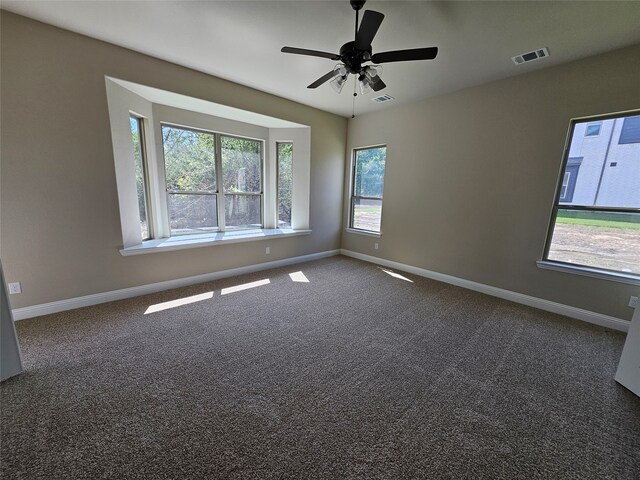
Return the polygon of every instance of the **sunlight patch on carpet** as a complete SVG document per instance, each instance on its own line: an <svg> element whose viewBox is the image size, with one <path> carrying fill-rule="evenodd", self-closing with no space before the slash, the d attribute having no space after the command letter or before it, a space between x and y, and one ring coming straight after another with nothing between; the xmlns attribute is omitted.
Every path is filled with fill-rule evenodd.
<svg viewBox="0 0 640 480"><path fill-rule="evenodd" d="M241 291L265 285L270 283L270 279L266 279L262 280L256 281L222 289L221 295L224 295Z"/></svg>
<svg viewBox="0 0 640 480"><path fill-rule="evenodd" d="M194 303L205 300L213 298L213 291L204 293L170 301L160 303L149 306L144 313L147 314L153 313L181 306Z"/></svg>
<svg viewBox="0 0 640 480"><path fill-rule="evenodd" d="M382 271L391 276L411 283L415 283L413 281L406 277L391 270L379 267Z"/></svg>
<svg viewBox="0 0 640 480"><path fill-rule="evenodd" d="M309 283L309 281L302 271L297 271L299 272L294 272L289 274L290 277L293 282Z"/></svg>

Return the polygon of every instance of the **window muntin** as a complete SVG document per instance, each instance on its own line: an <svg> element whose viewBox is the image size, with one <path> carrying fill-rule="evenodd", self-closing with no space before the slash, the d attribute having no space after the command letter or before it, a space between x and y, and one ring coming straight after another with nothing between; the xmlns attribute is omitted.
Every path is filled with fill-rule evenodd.
<svg viewBox="0 0 640 480"><path fill-rule="evenodd" d="M351 203L350 228L377 233L381 232L381 218L386 157L386 146L369 147L354 150L353 170L351 190L352 192Z"/></svg>
<svg viewBox="0 0 640 480"><path fill-rule="evenodd" d="M209 232L218 230L216 163L216 138L214 133L167 125L161 125L165 168L165 180L167 196L167 206L171 236L188 234Z"/></svg>
<svg viewBox="0 0 640 480"><path fill-rule="evenodd" d="M132 114L130 117L130 127L133 146L135 174L139 214L141 235L143 241L151 238L151 233L148 218L149 205L148 202L148 186L147 163L147 157L145 149L144 132L144 126L143 119Z"/></svg>
<svg viewBox="0 0 640 480"><path fill-rule="evenodd" d="M621 144L627 144L640 143L640 115L636 116L626 117L623 121L623 123L618 143Z"/></svg>
<svg viewBox="0 0 640 480"><path fill-rule="evenodd" d="M292 194L293 164L293 144L290 142L277 142L276 146L277 164L277 228L291 228Z"/></svg>
<svg viewBox="0 0 640 480"><path fill-rule="evenodd" d="M592 136L596 136L600 135L601 127L602 127L602 123L601 121L598 121L594 122L590 122L586 125L585 136L589 137Z"/></svg>
<svg viewBox="0 0 640 480"><path fill-rule="evenodd" d="M574 120L571 125L569 141L560 178L545 250L544 260L610 272L636 279L640 278L640 144L621 144L615 140L622 132L629 119L640 118L637 112L632 114L604 116L598 121L602 134L588 143L582 143L579 131L585 131L585 123L592 124L593 120Z"/></svg>

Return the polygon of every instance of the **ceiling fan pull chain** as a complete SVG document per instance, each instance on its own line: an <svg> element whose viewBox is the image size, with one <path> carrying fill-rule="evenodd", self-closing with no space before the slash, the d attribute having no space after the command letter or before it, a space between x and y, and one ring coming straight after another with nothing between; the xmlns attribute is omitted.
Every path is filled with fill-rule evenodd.
<svg viewBox="0 0 640 480"><path fill-rule="evenodd" d="M357 95L357 80L354 75L354 91L353 95L352 112L352 117L350 118L355 118L355 103Z"/></svg>

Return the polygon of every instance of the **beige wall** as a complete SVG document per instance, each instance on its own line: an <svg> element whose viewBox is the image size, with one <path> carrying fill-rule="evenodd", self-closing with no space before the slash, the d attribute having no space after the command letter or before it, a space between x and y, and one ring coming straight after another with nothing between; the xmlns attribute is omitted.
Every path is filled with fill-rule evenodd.
<svg viewBox="0 0 640 480"><path fill-rule="evenodd" d="M640 72L635 66L640 55L638 46L404 106L350 120L345 119L277 97L2 11L1 26L0 251L7 281L21 281L25 293L11 296L12 308L16 308L334 249L340 247L629 320L633 311L626 306L629 295L638 293L638 287L539 269L534 264L541 256L569 120L573 118L640 107ZM264 242L238 244L128 257L120 256L121 235L104 75L119 78L304 124L312 127L310 236L270 240L271 256L264 255ZM346 223L347 206L345 149L380 143L389 145L381 239L346 233L341 233L341 215ZM380 250L373 251L374 240L380 242Z"/></svg>
<svg viewBox="0 0 640 480"><path fill-rule="evenodd" d="M361 116L348 122L348 148L384 143L388 145L381 239L343 232L343 248L624 319L631 319L633 310L627 307L629 296L638 294L638 287L575 275L538 269L535 262L541 258L568 127L571 118L640 108L640 45L568 64L503 80L414 104ZM346 193L343 217L346 225L348 210L348 197ZM349 171L345 165L345 191ZM378 252L373 249L374 241L380 244Z"/></svg>
<svg viewBox="0 0 640 480"><path fill-rule="evenodd" d="M339 248L346 134L346 119L188 69L2 11L1 18L1 198L0 251L7 282L22 281L23 294L10 296L12 308L16 308L206 273ZM104 75L159 88L308 125L311 129L311 176L310 219L311 235L270 240L271 256L264 255L265 242L254 242L127 257L122 257L118 251L122 241Z"/></svg>

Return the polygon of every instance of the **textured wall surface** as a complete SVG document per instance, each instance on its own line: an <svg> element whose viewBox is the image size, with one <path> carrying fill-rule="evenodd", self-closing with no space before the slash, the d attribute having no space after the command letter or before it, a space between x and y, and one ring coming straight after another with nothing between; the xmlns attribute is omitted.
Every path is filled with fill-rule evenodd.
<svg viewBox="0 0 640 480"><path fill-rule="evenodd" d="M339 248L347 119L201 73L3 11L1 17L1 101L2 143L1 186L2 217L0 244L7 282L22 281L23 294L11 296L11 306L15 308L201 274ZM264 241L209 247L124 258L117 252L122 242L111 138L105 88L105 75L199 98L311 126L310 236L270 240L271 256L264 255Z"/></svg>
<svg viewBox="0 0 640 480"><path fill-rule="evenodd" d="M633 311L626 306L629 295L639 293L637 287L557 272L539 270L534 264L541 256L570 118L628 110L640 106L640 72L635 66L640 50L637 46L508 79L350 120L346 119L223 80L2 11L1 27L1 203L0 251L7 281L22 281L23 294L11 296L11 306L16 308L340 248L344 248L629 320ZM122 242L104 79L107 75L312 126L311 163L310 236L270 240L271 256L265 256L262 242L209 247L123 258L117 251ZM343 219L346 223L348 163L344 162L345 152L355 147L387 143L388 152L381 239L340 232ZM380 250L373 251L374 240L380 242Z"/></svg>
<svg viewBox="0 0 640 480"><path fill-rule="evenodd" d="M348 149L386 142L388 148L380 239L343 232L343 248L494 286L628 320L634 311L626 306L630 295L637 295L638 287L575 275L538 269L535 262L541 259L570 120L574 118L629 110L640 107L640 70L637 66L640 46L634 46L567 64L517 76L444 96L349 120ZM345 195L344 222L348 216L348 199ZM348 182L349 167L345 165L345 186ZM379 251L373 250L374 241L379 243Z"/></svg>

